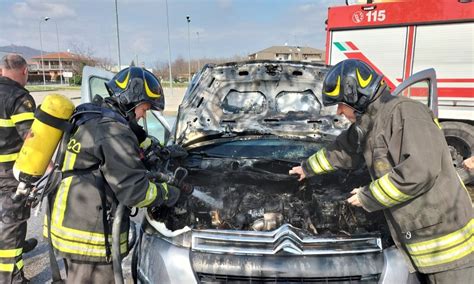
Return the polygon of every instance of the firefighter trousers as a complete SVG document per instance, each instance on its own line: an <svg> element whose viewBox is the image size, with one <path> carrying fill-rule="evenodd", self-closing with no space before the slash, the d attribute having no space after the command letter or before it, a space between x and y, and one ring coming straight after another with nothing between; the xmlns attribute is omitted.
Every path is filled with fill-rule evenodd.
<svg viewBox="0 0 474 284"><path fill-rule="evenodd" d="M66 259L67 268L67 275L66 284L91 284L95 283L108 284L113 284L115 283L112 263L105 263L89 262Z"/></svg>
<svg viewBox="0 0 474 284"><path fill-rule="evenodd" d="M30 209L25 206L26 199L17 202L13 201L11 197L17 188L18 182L13 178L0 178L0 283L24 283L27 281L24 276L23 269L23 262L22 255L27 229L27 220L30 214Z"/></svg>
<svg viewBox="0 0 474 284"><path fill-rule="evenodd" d="M430 274L426 274L426 283L433 284L444 284L467 283L474 283L474 262L464 266L456 269L435 273Z"/></svg>

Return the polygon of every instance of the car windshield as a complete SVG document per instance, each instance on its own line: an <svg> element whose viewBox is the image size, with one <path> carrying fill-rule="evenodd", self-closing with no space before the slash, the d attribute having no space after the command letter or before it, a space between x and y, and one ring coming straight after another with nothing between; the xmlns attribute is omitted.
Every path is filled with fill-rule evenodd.
<svg viewBox="0 0 474 284"><path fill-rule="evenodd" d="M198 154L212 156L234 158L261 158L294 161L299 161L306 158L314 153L324 146L323 143L314 142L314 141L293 140L271 137L273 138L266 138L239 140L228 141L220 143L198 147L190 151L190 154Z"/></svg>

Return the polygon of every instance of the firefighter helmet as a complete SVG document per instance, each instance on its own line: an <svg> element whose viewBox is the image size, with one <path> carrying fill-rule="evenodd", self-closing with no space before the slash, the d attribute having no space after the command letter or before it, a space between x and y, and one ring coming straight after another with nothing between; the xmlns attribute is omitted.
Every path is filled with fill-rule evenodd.
<svg viewBox="0 0 474 284"><path fill-rule="evenodd" d="M382 83L383 75L379 74L365 62L354 59L348 59L338 63L329 70L324 80L322 93L324 106L334 105L340 103L345 103L359 112L364 112L369 104L373 99L380 86Z"/></svg>
<svg viewBox="0 0 474 284"><path fill-rule="evenodd" d="M105 84L110 94L117 97L120 104L127 108L129 110L144 102L149 102L151 105L151 109L162 111L164 109L165 101L162 87L158 78L152 72L140 67L131 66L122 70L113 77L110 81Z"/></svg>

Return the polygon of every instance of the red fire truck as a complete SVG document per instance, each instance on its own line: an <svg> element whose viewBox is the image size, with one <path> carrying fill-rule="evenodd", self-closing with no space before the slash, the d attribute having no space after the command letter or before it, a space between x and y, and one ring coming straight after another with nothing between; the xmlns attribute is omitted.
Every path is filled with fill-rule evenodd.
<svg viewBox="0 0 474 284"><path fill-rule="evenodd" d="M409 0L405 1L367 1L363 4L348 5L328 8L326 47L326 64L333 65L344 59L351 58L361 59L386 76L385 80L392 90L400 83L414 73L429 68L434 68L437 74L439 121L440 120L457 166L464 158L474 155L474 2L470 0ZM415 98L419 95L415 92L403 94Z"/></svg>

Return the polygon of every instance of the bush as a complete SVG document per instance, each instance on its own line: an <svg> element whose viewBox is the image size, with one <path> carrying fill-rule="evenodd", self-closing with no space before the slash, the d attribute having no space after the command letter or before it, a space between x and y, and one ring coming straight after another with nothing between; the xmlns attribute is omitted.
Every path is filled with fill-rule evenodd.
<svg viewBox="0 0 474 284"><path fill-rule="evenodd" d="M73 75L73 77L69 79L69 84L75 86L73 85L77 86L80 86L82 81L82 76L77 74L75 75Z"/></svg>

